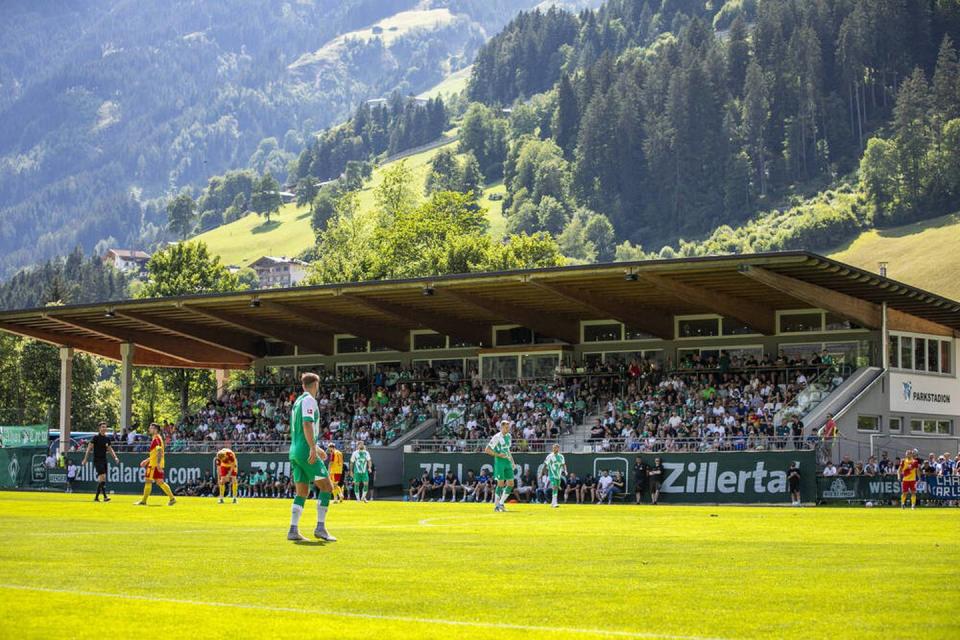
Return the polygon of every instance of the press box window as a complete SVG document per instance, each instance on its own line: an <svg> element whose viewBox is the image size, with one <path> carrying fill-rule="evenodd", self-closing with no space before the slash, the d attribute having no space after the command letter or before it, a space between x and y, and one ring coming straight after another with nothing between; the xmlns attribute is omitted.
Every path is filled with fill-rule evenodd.
<svg viewBox="0 0 960 640"><path fill-rule="evenodd" d="M418 333L413 335L413 350L437 350L446 348L446 336L434 333Z"/></svg>
<svg viewBox="0 0 960 640"><path fill-rule="evenodd" d="M780 315L779 322L779 329L780 333L805 333L822 331L823 314L820 312L812 312L808 313L790 313Z"/></svg>
<svg viewBox="0 0 960 640"><path fill-rule="evenodd" d="M682 338L719 336L719 318L708 318L706 319L680 319L678 322L678 337Z"/></svg>
<svg viewBox="0 0 960 640"><path fill-rule="evenodd" d="M337 340L337 354L363 353L367 351L367 342L364 338L348 337L339 337Z"/></svg>
<svg viewBox="0 0 960 640"><path fill-rule="evenodd" d="M755 329L736 319L727 317L723 317L722 320L722 334L725 336L748 335L758 333Z"/></svg>
<svg viewBox="0 0 960 640"><path fill-rule="evenodd" d="M523 327L515 327L507 329L500 329L496 330L495 338L497 346L504 346L533 344L533 333L530 329Z"/></svg>
<svg viewBox="0 0 960 640"><path fill-rule="evenodd" d="M609 342L621 340L621 331L622 325L618 323L611 323L609 324L584 324L583 331L584 342Z"/></svg>

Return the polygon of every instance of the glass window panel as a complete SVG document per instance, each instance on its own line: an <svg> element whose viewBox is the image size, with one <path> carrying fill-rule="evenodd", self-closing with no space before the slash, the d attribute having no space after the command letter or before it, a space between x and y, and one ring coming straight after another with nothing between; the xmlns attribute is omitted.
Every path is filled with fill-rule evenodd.
<svg viewBox="0 0 960 640"><path fill-rule="evenodd" d="M824 350L833 357L834 362L842 364L858 364L858 357L860 354L860 345L856 342L844 342L840 343L828 343L824 345Z"/></svg>
<svg viewBox="0 0 960 640"><path fill-rule="evenodd" d="M367 351L367 342L364 338L348 337L339 337L337 340L337 354L362 353Z"/></svg>
<svg viewBox="0 0 960 640"><path fill-rule="evenodd" d="M923 421L918 419L911 419L910 423L910 427L912 432L923 432Z"/></svg>
<svg viewBox="0 0 960 640"><path fill-rule="evenodd" d="M780 315L780 333L798 333L822 331L822 326L823 314L820 312L808 312L810 313L787 314Z"/></svg>
<svg viewBox="0 0 960 640"><path fill-rule="evenodd" d="M596 366L600 364L603 360L603 353L584 353L584 363L589 367Z"/></svg>
<svg viewBox="0 0 960 640"><path fill-rule="evenodd" d="M359 365L338 365L337 370L338 376L346 380L355 379L368 376L369 370L369 364L361 364Z"/></svg>
<svg viewBox="0 0 960 640"><path fill-rule="evenodd" d="M414 350L429 350L444 349L446 346L446 336L439 334L425 334L419 333L413 335L413 346Z"/></svg>
<svg viewBox="0 0 960 640"><path fill-rule="evenodd" d="M940 370L939 365L940 341L936 340L927 340L927 359L928 371L933 372L939 372Z"/></svg>
<svg viewBox="0 0 960 640"><path fill-rule="evenodd" d="M719 336L719 318L709 318L707 319L681 319L678 323L680 338Z"/></svg>
<svg viewBox="0 0 960 640"><path fill-rule="evenodd" d="M941 371L944 373L952 373L951 364L952 360L951 355L953 344L951 341L940 341L940 357Z"/></svg>
<svg viewBox="0 0 960 640"><path fill-rule="evenodd" d="M900 432L902 427L902 419L898 417L890 417L888 424L889 430L892 432Z"/></svg>
<svg viewBox="0 0 960 640"><path fill-rule="evenodd" d="M584 342L599 342L620 341L622 325L619 323L611 323L609 324L587 324L583 326L583 334Z"/></svg>
<svg viewBox="0 0 960 640"><path fill-rule="evenodd" d="M458 338L451 336L449 340L450 348L461 348L476 347L480 345L472 341Z"/></svg>
<svg viewBox="0 0 960 640"><path fill-rule="evenodd" d="M857 421L857 427L858 431L879 431L879 417L875 416L867 416L859 415Z"/></svg>
<svg viewBox="0 0 960 640"><path fill-rule="evenodd" d="M561 341L553 337L536 333L534 333L534 344L554 344Z"/></svg>
<svg viewBox="0 0 960 640"><path fill-rule="evenodd" d="M482 363L482 374L484 379L489 380L513 380L517 378L518 370L518 356L513 355L511 356L486 356L481 359Z"/></svg>
<svg viewBox="0 0 960 640"><path fill-rule="evenodd" d="M653 362L662 363L664 359L664 351L659 349L657 350L643 350L643 358L648 361Z"/></svg>
<svg viewBox="0 0 960 640"><path fill-rule="evenodd" d="M825 331L838 331L859 329L863 327L848 319L833 313L827 312L825 315Z"/></svg>
<svg viewBox="0 0 960 640"><path fill-rule="evenodd" d="M630 326L625 326L624 331L625 334L624 339L627 340L640 340L657 339L657 337L634 328L628 327Z"/></svg>
<svg viewBox="0 0 960 640"><path fill-rule="evenodd" d="M759 333L755 329L734 318L724 317L722 319L722 335L727 336L746 335Z"/></svg>
<svg viewBox="0 0 960 640"><path fill-rule="evenodd" d="M395 349L387 346L375 344L376 343L371 343L370 348L370 352L378 352L395 351Z"/></svg>
<svg viewBox="0 0 960 640"><path fill-rule="evenodd" d="M521 368L521 374L523 378L551 378L555 375L559 362L559 354L538 354L534 355L526 355L522 357Z"/></svg>
<svg viewBox="0 0 960 640"><path fill-rule="evenodd" d="M820 343L801 343L797 344L781 344L779 348L788 362L801 361L811 361L814 356L820 353L822 346Z"/></svg>
<svg viewBox="0 0 960 640"><path fill-rule="evenodd" d="M899 350L899 340L898 336L891 335L889 336L888 351L888 355L889 359L888 366L892 368L899 368L900 355Z"/></svg>
<svg viewBox="0 0 960 640"><path fill-rule="evenodd" d="M900 336L900 367L906 369L913 369L913 338Z"/></svg>
<svg viewBox="0 0 960 640"><path fill-rule="evenodd" d="M500 329L496 330L496 346L505 346L529 344L533 344L533 333L530 329L523 327L516 327L508 329Z"/></svg>
<svg viewBox="0 0 960 640"><path fill-rule="evenodd" d="M914 338L914 369L920 371L926 371L926 340L922 338Z"/></svg>
<svg viewBox="0 0 960 640"><path fill-rule="evenodd" d="M942 434L948 435L951 433L952 421L941 420L937 422L937 433Z"/></svg>

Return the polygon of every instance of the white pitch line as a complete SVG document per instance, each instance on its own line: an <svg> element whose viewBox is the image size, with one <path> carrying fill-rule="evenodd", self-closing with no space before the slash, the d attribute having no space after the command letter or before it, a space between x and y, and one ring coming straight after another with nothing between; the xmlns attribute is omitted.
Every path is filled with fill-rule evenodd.
<svg viewBox="0 0 960 640"><path fill-rule="evenodd" d="M676 635L619 630L561 627L490 622L469 621L396 615L334 611L327 610L211 601L202 601L150 596L31 586L0 583L0 589L71 595L83 597L99 597L172 604L300 614L407 623L508 630L543 633L554 633L673 640L723 640L704 636Z"/></svg>

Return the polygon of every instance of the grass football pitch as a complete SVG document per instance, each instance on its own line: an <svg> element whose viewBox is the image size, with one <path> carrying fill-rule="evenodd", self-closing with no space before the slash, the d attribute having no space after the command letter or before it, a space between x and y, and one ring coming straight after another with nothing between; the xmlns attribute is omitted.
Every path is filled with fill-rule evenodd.
<svg viewBox="0 0 960 640"><path fill-rule="evenodd" d="M508 513L495 515L489 505L385 502L332 505L327 527L340 540L330 544L286 542L290 503L286 500L243 499L236 505L186 497L169 509L155 491L150 507L134 507L134 496L116 496L110 504L93 504L89 495L0 493L0 638L144 637L263 638L293 637L368 638L701 638L814 637L883 638L916 636L960 638L960 510L952 509L704 507L678 506L573 506L511 505ZM311 501L304 512L300 531L312 534L317 509Z"/></svg>

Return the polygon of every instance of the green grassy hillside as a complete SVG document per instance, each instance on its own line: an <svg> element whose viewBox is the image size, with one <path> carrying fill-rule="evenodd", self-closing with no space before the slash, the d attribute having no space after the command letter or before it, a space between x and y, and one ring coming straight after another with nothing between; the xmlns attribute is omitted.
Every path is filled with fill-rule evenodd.
<svg viewBox="0 0 960 640"><path fill-rule="evenodd" d="M830 257L875 272L880 261L888 261L888 273L890 277L956 300L960 300L960 280L957 276L960 271L960 213L895 228L865 231L854 240L830 253Z"/></svg>
<svg viewBox="0 0 960 640"><path fill-rule="evenodd" d="M263 255L286 256L296 256L313 245L314 241L309 207L299 208L292 204L283 207L277 215L272 216L269 223L263 218L254 214L199 235L195 239L207 244L212 253L219 255L224 263L230 265L247 266ZM371 212L374 207L374 190L382 182L384 171L397 162L404 161L413 174L414 183L422 188L429 171L429 164L438 151L457 143L451 142L375 168L371 179L360 192L360 208L363 213ZM506 193L502 183L496 183L485 190L480 202L488 211L491 235L498 238L504 234L506 224L502 214L502 200L490 200L490 195Z"/></svg>

